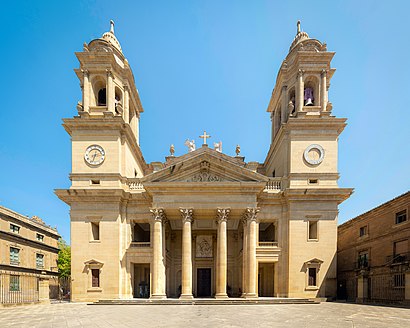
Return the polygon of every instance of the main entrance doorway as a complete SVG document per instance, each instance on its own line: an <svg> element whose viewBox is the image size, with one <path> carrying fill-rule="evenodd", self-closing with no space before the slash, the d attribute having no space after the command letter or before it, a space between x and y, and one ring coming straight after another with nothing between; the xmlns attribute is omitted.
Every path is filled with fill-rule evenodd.
<svg viewBox="0 0 410 328"><path fill-rule="evenodd" d="M197 297L211 297L211 269L209 268L198 268L197 271Z"/></svg>
<svg viewBox="0 0 410 328"><path fill-rule="evenodd" d="M133 297L136 298L149 298L150 294L150 265L148 264L134 264L134 269L133 292Z"/></svg>

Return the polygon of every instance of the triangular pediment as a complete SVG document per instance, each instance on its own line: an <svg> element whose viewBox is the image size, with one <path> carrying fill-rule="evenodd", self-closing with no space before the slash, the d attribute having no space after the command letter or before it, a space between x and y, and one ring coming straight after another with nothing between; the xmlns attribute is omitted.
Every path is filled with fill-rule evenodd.
<svg viewBox="0 0 410 328"><path fill-rule="evenodd" d="M166 167L156 172L150 174L141 179L141 183L170 182L189 182L193 183L210 182L218 183L221 182L264 182L269 181L267 177L245 167L245 163L240 161L235 158L218 152L206 147L204 147L180 157L176 158L172 161L167 163Z"/></svg>

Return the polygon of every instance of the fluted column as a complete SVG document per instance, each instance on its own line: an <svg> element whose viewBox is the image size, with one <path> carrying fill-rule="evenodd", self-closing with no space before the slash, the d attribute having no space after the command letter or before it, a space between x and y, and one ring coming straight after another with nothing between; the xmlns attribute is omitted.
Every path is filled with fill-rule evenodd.
<svg viewBox="0 0 410 328"><path fill-rule="evenodd" d="M256 288L257 284L257 266L256 256L257 236L257 226L256 217L259 210L258 208L247 208L245 214L245 218L247 222L247 227L248 237L247 242L248 246L247 267L247 282L246 297L249 298L258 297Z"/></svg>
<svg viewBox="0 0 410 328"><path fill-rule="evenodd" d="M327 103L327 72L326 70L322 70L321 75L321 109L322 111L326 111Z"/></svg>
<svg viewBox="0 0 410 328"><path fill-rule="evenodd" d="M297 76L296 98L296 112L299 112L303 110L304 102L304 86L303 75L304 71L299 69Z"/></svg>
<svg viewBox="0 0 410 328"><path fill-rule="evenodd" d="M113 113L115 112L114 103L115 93L113 81L113 75L111 71L107 69L107 86L106 90L107 104L107 110Z"/></svg>
<svg viewBox="0 0 410 328"><path fill-rule="evenodd" d="M165 261L163 251L163 224L165 221L165 215L163 209L154 208L150 210L153 216L153 250L152 273L152 284L151 282L152 289L151 298L157 299L161 299L166 298L166 289L165 266Z"/></svg>
<svg viewBox="0 0 410 328"><path fill-rule="evenodd" d="M193 219L193 209L182 209L181 207L180 212L182 216L182 223L183 227L182 234L182 286L180 298L183 299L193 299L192 290L192 239L191 226Z"/></svg>
<svg viewBox="0 0 410 328"><path fill-rule="evenodd" d="M227 220L231 209L217 209L218 236L217 239L217 252L216 289L216 298L227 298L226 288L227 284Z"/></svg>

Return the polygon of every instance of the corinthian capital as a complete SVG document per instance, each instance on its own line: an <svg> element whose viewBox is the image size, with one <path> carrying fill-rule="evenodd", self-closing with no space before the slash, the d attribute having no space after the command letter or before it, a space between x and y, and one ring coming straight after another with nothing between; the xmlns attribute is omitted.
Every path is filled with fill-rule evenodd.
<svg viewBox="0 0 410 328"><path fill-rule="evenodd" d="M228 208L218 208L217 211L217 216L218 222L224 221L225 222L226 222L230 213L230 209Z"/></svg>
<svg viewBox="0 0 410 328"><path fill-rule="evenodd" d="M243 218L244 222L249 221L256 221L256 219L257 215L260 210L259 208L255 207L247 207L243 216Z"/></svg>
<svg viewBox="0 0 410 328"><path fill-rule="evenodd" d="M156 221L165 221L166 218L164 210L161 208L154 208L150 209L150 211L153 216L153 219Z"/></svg>
<svg viewBox="0 0 410 328"><path fill-rule="evenodd" d="M183 223L185 223L187 221L192 222L193 220L193 209L191 208L180 208L179 210L181 214Z"/></svg>

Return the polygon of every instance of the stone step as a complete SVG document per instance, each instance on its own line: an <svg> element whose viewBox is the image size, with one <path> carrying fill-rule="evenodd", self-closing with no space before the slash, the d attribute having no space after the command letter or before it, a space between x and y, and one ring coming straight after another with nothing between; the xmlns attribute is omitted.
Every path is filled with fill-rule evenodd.
<svg viewBox="0 0 410 328"><path fill-rule="evenodd" d="M120 300L116 299L106 300L100 300L89 305L247 305L290 304L319 304L320 301L302 298L268 298L246 299L240 298L218 299L206 298L202 299L183 300L177 299L126 299Z"/></svg>

